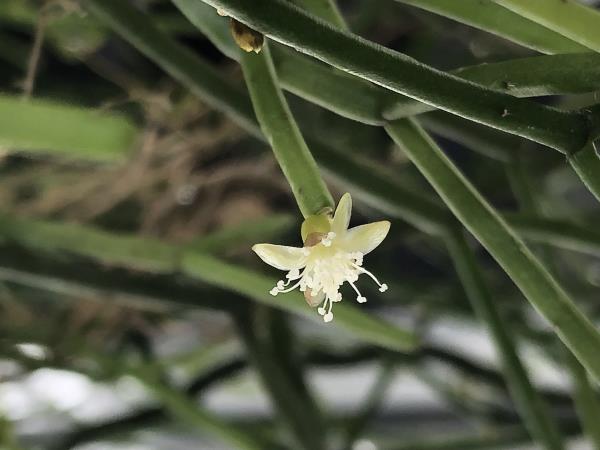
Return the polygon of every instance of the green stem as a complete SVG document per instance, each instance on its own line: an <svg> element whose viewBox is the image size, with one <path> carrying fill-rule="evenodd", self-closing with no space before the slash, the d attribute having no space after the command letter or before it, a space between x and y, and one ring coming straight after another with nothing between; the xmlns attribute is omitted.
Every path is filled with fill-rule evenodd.
<svg viewBox="0 0 600 450"><path fill-rule="evenodd" d="M247 248L257 242L264 242L285 235L293 230L297 230L298 224L297 219L291 215L283 214L273 214L256 220L249 220L242 223L226 227L203 236L196 238L184 245L186 249L201 252L215 253L219 252L230 251L237 248Z"/></svg>
<svg viewBox="0 0 600 450"><path fill-rule="evenodd" d="M13 431L13 425L8 419L4 417L0 410L0 448L7 450L22 450L22 447L18 444L17 439Z"/></svg>
<svg viewBox="0 0 600 450"><path fill-rule="evenodd" d="M382 125L385 121L384 117L390 120L429 111L436 108L401 95L321 63L280 45L271 45L272 55L279 80L283 88L309 101L350 119L373 125ZM527 57L493 63L480 64L457 69L451 73L467 80L520 97L592 92L600 89L600 55L592 53ZM239 61L240 53L231 36L226 23L212 7L200 1L188 0L172 0L182 13L228 57Z"/></svg>
<svg viewBox="0 0 600 450"><path fill-rule="evenodd" d="M600 372L599 363L587 342L597 342L597 334L593 328L570 303L561 289L549 281L544 271L535 264L531 264L529 252L521 253L521 242L508 232L508 240L513 245L503 246L504 241L499 244L500 252L505 246L507 252L512 251L516 253L516 258L521 264L512 269L505 268L518 282L528 294L528 298L537 305L541 305L542 312L556 322L562 322L559 331L576 352L584 363L597 376ZM427 217L422 214L423 210L418 205L418 197L413 196L415 202L405 203L402 198L395 198L389 193L382 202L370 187L364 183L361 187L366 197L374 201L374 206L381 206L390 210L401 217L405 214L424 227L431 226L427 230L439 229L446 216L442 208L441 220L428 221ZM357 321L348 316L345 325L364 338L373 340L395 349L411 343L401 332L397 335L393 328L375 331L372 326L364 326L365 322ZM266 294L272 283L269 279L258 287L266 291L259 293L254 290L249 294L260 301L269 302L273 300ZM366 171L358 164L358 169L352 174L348 172L342 175L354 183L371 171ZM200 270L204 278L215 274L215 265L207 264ZM337 165L341 166L343 159L336 158L330 151L329 169L335 171ZM298 311L302 301L286 304L278 302L282 307ZM497 231L493 228L485 237L493 241ZM228 280L213 279L214 283L229 286ZM483 208L487 216L492 215L492 222L499 220L495 214ZM378 183L377 189L382 190L391 184L387 183ZM185 80L186 84L202 83L198 80ZM504 221L500 223L506 239L507 236ZM252 276L244 277L252 285ZM526 281L530 273L534 274L531 281ZM349 309L349 315L356 315L356 311ZM165 60L157 59L158 64L165 64ZM475 201L475 207L481 209L481 204ZM201 94L202 90L196 88L195 93ZM440 211L434 205L431 211ZM538 290L538 278L542 288ZM506 251L501 260L506 260ZM307 309L302 309L302 314L306 314ZM311 147L315 150L315 145L311 142ZM527 270L521 271L522 266ZM567 313L562 314L561 309ZM120 23L121 19L115 22ZM432 213L437 216L437 212Z"/></svg>
<svg viewBox="0 0 600 450"><path fill-rule="evenodd" d="M371 387L366 398L359 411L352 418L346 428L347 432L344 438L344 445L340 448L349 449L355 447L355 442L363 433L365 429L376 414L385 398L385 395L390 385L394 380L395 370L395 364L390 360L384 360L381 365L377 379Z"/></svg>
<svg viewBox="0 0 600 450"><path fill-rule="evenodd" d="M295 439L304 450L319 450L325 448L326 435L322 425L319 412L309 398L297 389L280 365L265 341L264 337L264 328L265 324L260 321L260 315L255 312L254 308L249 308L246 313L234 317L239 334L245 345L249 359L257 371L263 384L273 400L275 407L282 418L293 433Z"/></svg>
<svg viewBox="0 0 600 450"><path fill-rule="evenodd" d="M511 394L524 421L532 436L547 449L558 450L563 448L561 437L544 401L535 390L523 365L518 355L516 345L512 337L513 334L499 312L482 275L480 268L462 232L456 232L447 239L447 244L455 266L470 301L479 318L487 325L498 353L502 361L503 371Z"/></svg>
<svg viewBox="0 0 600 450"><path fill-rule="evenodd" d="M514 154L520 146L521 140L518 136L511 135L471 122L460 117L449 114L443 111L434 111L419 116L419 123L431 132L439 136L453 141L460 144L473 151L492 159L502 162L509 162L513 160Z"/></svg>
<svg viewBox="0 0 600 450"><path fill-rule="evenodd" d="M385 128L389 134L419 169L436 190L451 210L464 225L483 245L503 268L536 309L553 325L558 335L596 379L600 381L600 360L595 349L600 348L600 333L583 313L579 310L568 296L509 226L482 197L435 144L416 123L405 120L392 123Z"/></svg>
<svg viewBox="0 0 600 450"><path fill-rule="evenodd" d="M572 155L568 158L571 165L592 194L600 201L600 176L597 175L600 173L600 153L596 148L594 142L589 142L582 150Z"/></svg>
<svg viewBox="0 0 600 450"><path fill-rule="evenodd" d="M459 77L492 89L505 92L516 97L532 97L563 94L592 92L598 90L600 86L600 55L593 53L578 53L572 54L547 55L513 59L501 62L487 63L460 68L449 72ZM417 102L408 98L396 100L394 104L386 109L382 115L389 120L401 118L433 110L432 106Z"/></svg>
<svg viewBox="0 0 600 450"><path fill-rule="evenodd" d="M597 421L600 417L600 402L599 393L595 390L589 377L585 369L567 349L564 349L564 358L572 378L574 385L574 398L577 410L585 431L592 442L596 450L600 450L600 428Z"/></svg>
<svg viewBox="0 0 600 450"><path fill-rule="evenodd" d="M120 289L131 292L129 296L161 309L157 300L165 296L172 304L226 308L235 304L222 303L221 295L197 295L203 291L184 283L172 285L163 277L157 276L153 280L152 273L170 274L182 271L192 278L223 288L231 292L238 292L261 303L302 316L317 320L318 316L308 306L299 291L275 298L268 293L277 280L245 268L229 264L185 245L174 245L147 238L111 233L86 226L1 217L0 222L0 242L5 245L16 242L32 251L29 255L13 255L3 247L0 260L0 278L8 277L23 283L63 293L86 295L90 285L96 290ZM338 305L335 324L368 342L399 351L416 348L417 341L412 332L400 328L346 304ZM112 272L104 277L97 277L97 267L93 265L75 272L72 265L59 263L49 264L45 261L38 262L31 256L58 253L101 260L107 266L129 268L131 277ZM210 250L217 250L209 234L208 239ZM232 241L220 240L224 246ZM202 248L202 241L197 241L196 246ZM140 268L150 272L138 273Z"/></svg>
<svg viewBox="0 0 600 450"><path fill-rule="evenodd" d="M383 447L384 450L487 450L497 450L503 448L514 448L530 442L527 431L522 428L516 426L515 428L503 429L498 430L492 429L474 436L473 435L463 436L445 436L438 438L427 438L401 445Z"/></svg>
<svg viewBox="0 0 600 450"><path fill-rule="evenodd" d="M496 3L524 17L587 47L596 51L600 51L600 11L572 0L495 0Z"/></svg>
<svg viewBox="0 0 600 450"><path fill-rule="evenodd" d="M156 372L151 367L127 368L128 373L143 383L174 417L195 427L202 431L208 432L237 449L250 450L264 450L264 445L256 440L251 435L244 433L204 410L186 396L165 385L159 378Z"/></svg>
<svg viewBox="0 0 600 450"><path fill-rule="evenodd" d="M72 157L96 160L119 160L124 158L135 141L137 131L125 117L100 113L91 109L82 108L64 104L36 99L25 101L15 97L0 95L0 147L39 152L57 151Z"/></svg>
<svg viewBox="0 0 600 450"><path fill-rule="evenodd" d="M553 31L495 4L491 1L469 0L397 0L397 1L435 13L500 36L527 47L545 53L556 54L588 51L587 48Z"/></svg>
<svg viewBox="0 0 600 450"><path fill-rule="evenodd" d="M104 3L97 0L88 0L91 10L96 12L110 26L193 92L215 107L227 113L253 135L262 138L252 111L252 106L248 98L235 86L224 80L217 71L184 49L180 48L176 43L146 20L143 14L126 4L108 0ZM368 83L361 81L358 88L352 77L344 76L344 82L334 84L340 89L329 89L325 86L316 83L317 91L306 91L306 86L293 85L303 92L311 92L305 96L310 99L323 98L319 92L335 93L324 98L320 105L335 104L334 110L346 111L348 116L369 122L377 123L380 119L379 112L381 108L379 98L371 95L374 91ZM192 21L204 31L210 30L209 36L219 42L232 41L227 30L220 27L224 20L216 14L208 14L203 3L195 2L196 8L186 0L174 0ZM594 170L589 170L585 177L591 186L599 177L594 177ZM216 16L220 23L213 20L202 21L198 18ZM213 99L213 91L224 94L217 99ZM346 99L335 103L332 98ZM193 76L196 71L202 72L201 76ZM305 72L292 70L296 75ZM352 105L364 105L355 109ZM133 25L128 28L129 20ZM208 24L203 27L198 24ZM176 51L170 51L176 46Z"/></svg>
<svg viewBox="0 0 600 450"><path fill-rule="evenodd" d="M561 111L523 99L519 99L507 94L491 90L429 67L403 54L387 49L347 32L329 27L286 2L282 0L256 0L249 4L246 0L205 0L211 5L222 9L242 22L270 37L320 59L338 68L354 74L399 93L406 95L452 113L486 125L542 143L570 155L581 149L587 141L589 132L587 120L582 114Z"/></svg>
<svg viewBox="0 0 600 450"><path fill-rule="evenodd" d="M298 4L308 11L336 27L343 29L347 29L346 23L337 6L335 0L295 0L297 4Z"/></svg>
<svg viewBox="0 0 600 450"><path fill-rule="evenodd" d="M575 405L586 432L595 444L596 449L600 450L600 428L596 425L600 414L600 401L598 393L594 391L587 373L583 367L568 349L561 345L562 355L574 384L574 395ZM516 197L524 211L538 215L542 218L543 214L531 185L526 168L521 160L517 158L512 165L506 167ZM556 273L552 252L550 248L542 247L541 254L548 265Z"/></svg>
<svg viewBox="0 0 600 450"><path fill-rule="evenodd" d="M150 22L147 16L128 3L120 0L83 0L84 6L100 20L114 30L141 52L155 62L177 80L187 87L211 106L225 112L241 126L255 136L261 135L253 113L251 104L244 91L232 83L225 80L221 73L213 67L199 58L189 49L179 44Z"/></svg>
<svg viewBox="0 0 600 450"><path fill-rule="evenodd" d="M302 214L306 217L313 215L333 206L333 200L320 174L316 163L295 121L279 86L271 58L267 41L259 54L244 53L241 58L244 75L262 131L272 148L276 158L290 185Z"/></svg>

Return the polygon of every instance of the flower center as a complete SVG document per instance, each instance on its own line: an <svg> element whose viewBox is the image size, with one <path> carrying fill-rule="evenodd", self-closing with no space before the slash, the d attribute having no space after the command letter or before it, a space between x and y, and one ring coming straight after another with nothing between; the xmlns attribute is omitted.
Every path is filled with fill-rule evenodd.
<svg viewBox="0 0 600 450"><path fill-rule="evenodd" d="M339 290L343 283L348 282L357 294L356 300L360 303L368 301L360 292L355 284L361 274L366 274L376 282L379 287L380 292L385 292L388 288L386 284L381 284L374 275L362 267L364 255L360 252L349 252L344 249L343 243L332 231L324 235L319 236L321 241L312 246L303 248L308 257L304 270L293 269L286 275L287 281L280 280L270 292L274 296L280 293L286 293L298 288L310 298L324 297L323 304L318 309L319 314L323 316L325 323L333 319L332 307L334 302L338 302L343 299ZM292 286L288 287L292 281L296 281ZM315 304L306 298L310 305Z"/></svg>

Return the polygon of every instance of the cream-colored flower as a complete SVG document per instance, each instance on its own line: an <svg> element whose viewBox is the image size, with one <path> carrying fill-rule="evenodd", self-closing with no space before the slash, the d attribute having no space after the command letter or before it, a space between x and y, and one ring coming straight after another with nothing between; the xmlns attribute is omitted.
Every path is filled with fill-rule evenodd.
<svg viewBox="0 0 600 450"><path fill-rule="evenodd" d="M303 292L308 303L314 307L322 304L317 310L326 323L333 319L332 306L343 299L339 290L343 283L348 282L356 292L358 302L363 303L368 300L360 293L355 284L361 274L365 274L374 280L381 292L387 291L387 285L380 283L374 275L362 267L364 255L376 248L384 239L389 231L390 223L385 220L348 229L351 214L352 202L350 194L346 193L341 199L333 217L326 215L311 216L305 220L302 226L302 236L305 246L300 248L270 244L257 244L252 247L255 253L266 263L278 269L287 271L286 281L280 280L270 292L274 296L280 293L286 293L298 288Z"/></svg>

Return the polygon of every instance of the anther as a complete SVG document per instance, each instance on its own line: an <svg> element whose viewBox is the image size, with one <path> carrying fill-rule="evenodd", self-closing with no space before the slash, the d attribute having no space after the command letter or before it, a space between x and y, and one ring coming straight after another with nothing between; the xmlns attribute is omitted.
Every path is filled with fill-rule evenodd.
<svg viewBox="0 0 600 450"><path fill-rule="evenodd" d="M286 278L291 279L295 279L299 277L300 276L300 272L299 269L292 269L286 276Z"/></svg>

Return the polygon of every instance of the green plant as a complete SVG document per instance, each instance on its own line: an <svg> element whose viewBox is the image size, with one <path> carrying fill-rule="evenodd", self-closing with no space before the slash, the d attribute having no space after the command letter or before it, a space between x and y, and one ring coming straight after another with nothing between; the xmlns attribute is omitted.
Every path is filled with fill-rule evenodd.
<svg viewBox="0 0 600 450"><path fill-rule="evenodd" d="M274 214L249 226L225 228L183 244L141 235L138 222L115 208L134 196L126 185L111 194L115 203L105 209L86 197L64 202L94 211L88 224L64 223L65 212L55 207L43 220L13 217L19 206L18 194L0 221L0 239L7 256L0 260L2 280L75 297L91 291L97 296L107 292L141 299L142 309L166 303L163 319L184 305L224 312L231 319L244 351L281 417L283 438L271 422L265 435L226 423L199 408L169 381L169 365L153 354L150 362L111 361L86 341L67 347L72 357L96 360L100 378L128 373L148 386L166 413L239 448L331 448L336 429L348 447L361 437L377 409L396 363L415 367L433 351L423 334L436 318L448 315L475 318L488 330L502 366L499 373L478 369L456 357L451 364L456 370L473 371L479 381L500 387L502 401L511 400L519 418L512 429L492 412L485 419L492 433L448 439L399 440L381 448L481 448L532 439L545 449L565 449L565 436L580 432L576 409L585 434L600 449L595 416L600 409L600 336L596 282L585 276L600 254L600 233L595 227L600 196L599 116L595 92L600 90L599 11L572 0L494 1L399 0L397 7L432 26L451 27L422 9L501 37L489 46L520 57L487 63L468 56L471 64L445 72L355 34L334 0L176 0L161 2L147 14L125 0L80 0L84 13L59 5L59 18L49 15L35 33L48 33L52 48L116 83L134 107L100 115L93 105L66 106L70 89L57 85L52 103L35 97L24 101L15 94L0 96L0 144L8 150L67 155L76 160L122 164L122 178L162 193L170 175L151 183L139 175L168 163L178 142L192 141L194 120L215 109L240 128L226 129L216 147L219 156L227 155L227 136L245 136L237 152L271 149L301 216L296 220ZM250 246L260 241L284 243L292 227L305 246L328 245L345 234L350 218L333 217L334 194L350 191L364 214L393 220L389 241L452 265L429 291L417 280L415 289L408 288L410 277L397 267L392 251L373 261L391 278L389 294L383 284L373 312L346 300L335 308L334 332L370 347L382 365L381 375L363 409L347 423L335 424L323 416L321 400L308 388L304 360L295 354L295 346L306 343L288 323L288 317L319 318L299 294L285 291L258 267L247 267ZM540 390L520 350L523 343L532 343L568 370L575 383L570 421L555 415L553 398ZM97 51L117 34L179 84L157 100L150 94L156 86L143 69L135 73L113 69ZM204 36L226 57L240 64L244 84L175 38L178 32ZM326 269L330 289L313 295L330 306L318 310L330 322L332 302L340 301L338 273L353 287L362 270L362 250L348 250L352 271ZM307 283L300 272L310 251L286 247L298 261L285 265L257 250L260 256L298 282L310 304L312 290L328 284L315 275ZM419 311L411 326L401 326L375 312L382 301L394 303L394 289L407 288L411 298L404 306ZM0 12L0 18L22 27L35 23L33 10L9 1ZM246 54L238 47L229 30L264 34L264 46ZM434 377L428 382L470 415L478 412L463 395L455 395ZM64 42L85 24L94 28L91 42L75 52ZM458 159L432 136L440 136L480 153ZM552 176L567 180L585 208L569 205ZM0 44L0 54L16 68L34 67ZM42 170L36 190L48 196L55 181ZM209 182L203 188L208 205L231 187L212 188ZM363 5L359 17L382 13L378 1ZM373 249L386 236L389 224L372 233ZM321 259L340 257L348 243L322 253ZM100 264L114 268L105 282L94 275ZM159 8L190 22L166 22ZM210 129L199 137L208 147L217 130ZM251 191L246 175L231 169L243 182L241 192ZM450 300L453 288L459 291L469 302ZM80 263L89 264L93 273L72 271ZM207 109L201 114L188 113L200 101ZM227 262L228 251L241 247L236 260ZM49 171L64 184L70 174ZM521 294L514 294L502 274L510 278ZM496 205L518 203L518 213ZM204 177L210 178L213 161L209 156ZM136 223L119 232L120 220ZM547 55L523 55L524 47ZM537 101L539 96L560 96L559 100ZM416 235L401 226L404 221L418 231ZM94 79L100 91L113 89ZM135 157L126 158L133 147L141 149ZM557 264L559 251L563 255L568 264ZM349 196L344 196L342 211L348 210ZM91 428L71 440L83 440ZM477 244L496 262L487 261Z"/></svg>

